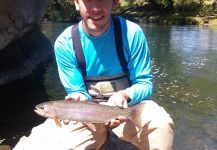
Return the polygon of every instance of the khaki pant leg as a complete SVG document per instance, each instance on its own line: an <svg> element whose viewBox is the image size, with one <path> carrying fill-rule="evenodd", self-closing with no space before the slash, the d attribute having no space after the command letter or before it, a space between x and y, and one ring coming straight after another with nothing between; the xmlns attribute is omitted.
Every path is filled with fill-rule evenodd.
<svg viewBox="0 0 217 150"><path fill-rule="evenodd" d="M122 124L113 130L114 133L122 139L135 145L140 149L145 150L170 150L172 149L174 130L173 132L174 125L172 120L167 112L161 107L154 102L150 100L146 100L148 101L141 102L145 104L143 110L141 114L142 122L143 127L141 128L136 127L134 123L130 120L125 123Z"/></svg>
<svg viewBox="0 0 217 150"><path fill-rule="evenodd" d="M102 126L101 128L99 124L98 127L100 131L96 132L90 129L85 125L81 123L78 123L75 125L71 123L67 125L62 124L62 127L58 127L55 123L53 119L47 119L46 121L38 126L33 128L31 133L29 137L22 137L15 147L14 150L67 150L71 149L76 150L82 150L99 149L105 143L107 135L107 130ZM94 139L99 139L97 140Z"/></svg>

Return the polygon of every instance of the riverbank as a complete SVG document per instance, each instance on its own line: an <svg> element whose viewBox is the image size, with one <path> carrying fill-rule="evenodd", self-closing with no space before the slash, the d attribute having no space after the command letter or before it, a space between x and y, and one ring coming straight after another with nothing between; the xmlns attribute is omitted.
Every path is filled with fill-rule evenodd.
<svg viewBox="0 0 217 150"><path fill-rule="evenodd" d="M152 6L145 5L143 6L136 6L129 9L119 10L113 14L123 16L128 19L133 21L147 23L152 23L160 25L200 25L213 26L217 26L217 9L213 9L210 5L206 5L202 7L198 6L199 8L196 6L189 8L181 9L165 10L157 9Z"/></svg>
<svg viewBox="0 0 217 150"><path fill-rule="evenodd" d="M187 2L178 3L174 1L169 5L165 5L161 3L155 1L143 2L137 0L132 2L127 1L125 0L121 0L120 5L112 14L117 15L123 16L128 19L135 22L150 23L165 25L198 25L213 26L217 26L217 8L216 3L210 0L206 0L198 2L192 1L191 0ZM72 1L68 2L65 2L62 1L57 3L50 3L44 17L44 21L59 22L65 23L68 22L78 22L80 19L80 15L75 9L74 3Z"/></svg>
<svg viewBox="0 0 217 150"><path fill-rule="evenodd" d="M165 16L163 15L157 15L145 16L145 17L141 19L141 21L149 23L172 25L198 25L213 26L217 26L217 14L213 15L202 15L204 16L196 15L192 15L180 13L173 13L175 14L170 14Z"/></svg>
<svg viewBox="0 0 217 150"><path fill-rule="evenodd" d="M190 25L207 26L217 26L217 13L216 15L200 16L183 16L182 14L174 13L176 14L166 15L168 16L158 15L153 15L141 17L133 16L123 16L127 19L135 22L144 23L148 23L162 25ZM77 19L76 17L76 21L72 20L67 20L55 21L44 18L43 22L51 22L68 23L75 23L79 21L78 17Z"/></svg>

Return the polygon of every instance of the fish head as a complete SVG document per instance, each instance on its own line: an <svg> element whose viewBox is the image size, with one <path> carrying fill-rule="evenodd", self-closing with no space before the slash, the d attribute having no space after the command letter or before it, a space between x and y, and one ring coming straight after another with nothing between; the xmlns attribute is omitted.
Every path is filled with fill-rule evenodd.
<svg viewBox="0 0 217 150"><path fill-rule="evenodd" d="M54 104L51 100L50 102L47 102L41 103L35 106L35 110L34 111L39 115L43 117L52 118L53 118L57 115L55 115L56 113L55 109Z"/></svg>

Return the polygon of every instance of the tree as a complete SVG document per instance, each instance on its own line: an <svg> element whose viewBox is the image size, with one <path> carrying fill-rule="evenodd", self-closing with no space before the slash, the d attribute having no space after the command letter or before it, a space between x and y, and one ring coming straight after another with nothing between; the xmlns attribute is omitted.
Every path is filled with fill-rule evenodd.
<svg viewBox="0 0 217 150"><path fill-rule="evenodd" d="M213 11L217 8L216 7L217 0L212 0L212 9Z"/></svg>
<svg viewBox="0 0 217 150"><path fill-rule="evenodd" d="M48 20L56 21L67 22L72 22L72 21L76 22L78 20L79 16L78 12L75 9L74 2L71 0L49 0L49 4L48 8L44 17Z"/></svg>

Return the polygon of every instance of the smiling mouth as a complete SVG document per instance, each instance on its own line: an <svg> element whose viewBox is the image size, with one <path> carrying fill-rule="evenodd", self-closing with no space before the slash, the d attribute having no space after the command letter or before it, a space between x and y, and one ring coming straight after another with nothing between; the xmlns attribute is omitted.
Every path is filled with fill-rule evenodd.
<svg viewBox="0 0 217 150"><path fill-rule="evenodd" d="M103 16L90 16L90 19L95 20L99 20L103 18Z"/></svg>

